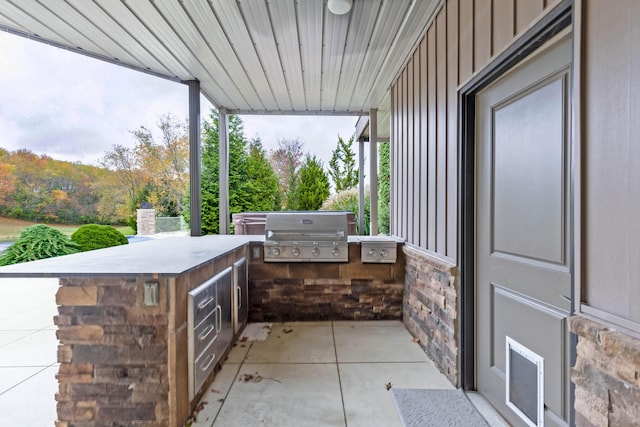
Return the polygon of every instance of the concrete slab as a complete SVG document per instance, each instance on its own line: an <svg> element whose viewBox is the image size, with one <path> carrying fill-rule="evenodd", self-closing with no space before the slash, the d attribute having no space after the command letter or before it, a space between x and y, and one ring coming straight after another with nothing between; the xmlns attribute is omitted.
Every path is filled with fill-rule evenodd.
<svg viewBox="0 0 640 427"><path fill-rule="evenodd" d="M345 422L337 369L335 364L244 364L213 426L217 427L238 426L248 427L259 426L300 427L345 427ZM244 374L251 375L259 375L263 378L258 382L242 380Z"/></svg>
<svg viewBox="0 0 640 427"><path fill-rule="evenodd" d="M213 423L216 417L227 397L232 386L236 380L240 365L231 363L227 363L223 365L221 370L217 373L214 381L201 400L202 410L194 414L194 421L191 427L210 427Z"/></svg>
<svg viewBox="0 0 640 427"><path fill-rule="evenodd" d="M11 426L53 426L57 417L56 413L55 396L58 387L55 378L58 367L52 366L42 370L37 374L27 379L13 388L0 395L0 418L2 425Z"/></svg>
<svg viewBox="0 0 640 427"><path fill-rule="evenodd" d="M339 369L347 423L349 427L370 427L374 426L387 427L403 427L391 395L387 389L387 383L390 387L409 388L439 388L453 389L453 387L437 369L431 361L412 363L359 363L339 364Z"/></svg>
<svg viewBox="0 0 640 427"><path fill-rule="evenodd" d="M429 360L419 344L412 341L412 337L402 324L388 326L374 326L356 325L349 327L338 327L334 329L337 357L338 363L355 362L363 363L368 362L421 362Z"/></svg>
<svg viewBox="0 0 640 427"><path fill-rule="evenodd" d="M55 335L55 330L44 329L32 333L16 341L0 347L0 366L5 367L14 366L18 367L33 366L39 366L43 367L50 366L57 361L57 349L58 341Z"/></svg>
<svg viewBox="0 0 640 427"><path fill-rule="evenodd" d="M254 341L245 361L249 363L335 363L336 359L333 341L333 331L330 321L316 326L304 326L300 324L283 325L275 323L268 338L264 341Z"/></svg>

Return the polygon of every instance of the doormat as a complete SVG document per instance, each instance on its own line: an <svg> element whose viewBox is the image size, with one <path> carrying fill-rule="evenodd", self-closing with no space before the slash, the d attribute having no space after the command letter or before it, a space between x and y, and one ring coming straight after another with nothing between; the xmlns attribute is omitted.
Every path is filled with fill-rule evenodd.
<svg viewBox="0 0 640 427"><path fill-rule="evenodd" d="M404 427L440 427L444 426L489 427L489 425L466 396L462 390L416 389L400 389L392 388L391 392Z"/></svg>

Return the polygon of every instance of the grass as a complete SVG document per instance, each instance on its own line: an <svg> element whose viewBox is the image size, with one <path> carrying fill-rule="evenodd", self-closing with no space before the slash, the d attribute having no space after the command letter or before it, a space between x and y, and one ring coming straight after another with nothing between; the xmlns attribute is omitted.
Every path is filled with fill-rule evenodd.
<svg viewBox="0 0 640 427"><path fill-rule="evenodd" d="M38 223L11 218L0 217L0 241L13 241L17 239L22 231L26 228ZM46 224L60 231L69 237L82 225L56 224ZM125 226L120 227L114 227L126 235L130 235L135 234L132 228Z"/></svg>

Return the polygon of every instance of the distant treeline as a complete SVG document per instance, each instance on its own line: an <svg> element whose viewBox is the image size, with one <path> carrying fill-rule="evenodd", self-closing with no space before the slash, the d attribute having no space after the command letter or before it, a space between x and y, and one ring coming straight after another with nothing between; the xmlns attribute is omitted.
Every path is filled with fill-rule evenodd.
<svg viewBox="0 0 640 427"><path fill-rule="evenodd" d="M38 155L26 149L11 152L0 147L0 215L15 218L48 223L85 223L124 224L129 213L126 198L126 190L121 188L114 176L115 172L108 169L76 163L55 160L45 155Z"/></svg>
<svg viewBox="0 0 640 427"><path fill-rule="evenodd" d="M0 147L0 216L47 223L76 224L94 223L112 225L127 224L135 229L136 209L148 204L161 216L183 216L189 219L189 149L187 124L167 115L161 117L157 124L159 133L142 126L131 132L135 146L113 145L98 162L100 167L61 161L23 149L11 152ZM228 117L229 137L229 213L280 210L318 210L329 197L331 184L337 193L357 186L358 175L352 137L346 141L339 137L327 171L321 161L303 150L303 143L297 139L278 141L278 147L270 151L264 149L259 138L246 139L241 118L233 115ZM202 229L204 233L217 233L219 229L218 148L218 114L213 110L203 122L201 186Z"/></svg>

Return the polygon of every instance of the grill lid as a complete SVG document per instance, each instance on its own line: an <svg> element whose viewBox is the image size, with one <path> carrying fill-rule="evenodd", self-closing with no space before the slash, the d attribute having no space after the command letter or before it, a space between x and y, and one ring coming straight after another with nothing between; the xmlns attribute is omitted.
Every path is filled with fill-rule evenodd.
<svg viewBox="0 0 640 427"><path fill-rule="evenodd" d="M309 211L311 212L287 212L267 213L265 220L265 261L270 262L348 262L348 221L347 212Z"/></svg>
<svg viewBox="0 0 640 427"><path fill-rule="evenodd" d="M269 213L266 215L265 236L266 240L277 241L315 241L319 240L332 241L347 241L348 237L348 224L346 212L314 212L283 212Z"/></svg>

